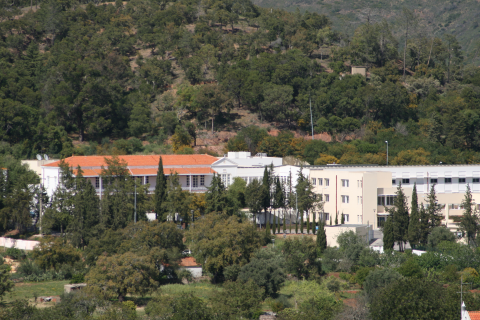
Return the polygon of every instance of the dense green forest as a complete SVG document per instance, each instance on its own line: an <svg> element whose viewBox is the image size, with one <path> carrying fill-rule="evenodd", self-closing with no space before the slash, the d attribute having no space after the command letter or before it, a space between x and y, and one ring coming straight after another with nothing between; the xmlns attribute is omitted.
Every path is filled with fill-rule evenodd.
<svg viewBox="0 0 480 320"><path fill-rule="evenodd" d="M385 140L390 142L390 155L394 164L455 163L475 163L479 161L480 141L479 129L480 69L467 61L455 34L429 36L415 31L425 19L411 8L405 8L398 17L403 21L399 26L386 21L365 23L358 26L352 36L333 27L331 18L326 15L263 9L246 0L232 1L138 1L103 3L47 0L37 4L24 2L2 3L0 57L3 72L0 76L0 122L1 152L19 158L33 158L37 152L58 156L119 153L192 153L197 135L223 131L240 132L225 145L226 150L264 151L277 156L294 155L312 163L385 163ZM307 136L310 129L310 100L316 133L328 132L333 138L333 143L294 138L292 130ZM258 120L250 127L235 125L234 120L240 109L254 114ZM366 65L370 69L367 78L348 74L350 65ZM285 130L275 138L265 130L256 130L260 122L269 124L271 129ZM404 62L401 46L405 41L408 47Z"/></svg>

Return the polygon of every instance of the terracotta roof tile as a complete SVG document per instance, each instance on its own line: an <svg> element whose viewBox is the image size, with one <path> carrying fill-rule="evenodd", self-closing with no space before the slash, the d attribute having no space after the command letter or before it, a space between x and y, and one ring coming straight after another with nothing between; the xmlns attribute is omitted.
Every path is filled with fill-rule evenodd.
<svg viewBox="0 0 480 320"><path fill-rule="evenodd" d="M163 163L164 166L173 166L196 165L210 165L219 159L218 158L205 154L197 154L193 155L162 155ZM106 166L105 157L109 158L110 156L73 156L65 159L65 161L72 167L76 168L78 166L83 167L97 167ZM127 156L118 156L119 159L125 161L128 166L157 166L159 161L159 155L131 155ZM61 161L59 161L44 165L47 167L58 167Z"/></svg>
<svg viewBox="0 0 480 320"><path fill-rule="evenodd" d="M468 313L469 315L471 320L480 320L480 311L469 311Z"/></svg>
<svg viewBox="0 0 480 320"><path fill-rule="evenodd" d="M191 257L181 258L180 266L187 267L194 267L199 266L201 265L196 262L195 258Z"/></svg>
<svg viewBox="0 0 480 320"><path fill-rule="evenodd" d="M166 175L170 175L172 171L175 172L180 175L197 174L207 174L205 175L216 173L215 171L208 167L195 167L191 168L164 168L164 174ZM150 169L152 168L143 169L133 168L135 169L130 169L131 174L134 176L152 175L156 175L157 173L157 169Z"/></svg>

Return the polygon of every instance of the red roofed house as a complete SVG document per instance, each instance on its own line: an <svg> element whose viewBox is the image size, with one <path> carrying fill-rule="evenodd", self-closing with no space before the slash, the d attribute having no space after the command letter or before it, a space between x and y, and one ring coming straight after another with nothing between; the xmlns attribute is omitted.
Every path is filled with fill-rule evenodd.
<svg viewBox="0 0 480 320"><path fill-rule="evenodd" d="M461 320L480 320L480 311L467 311L465 305L465 303L462 303L461 312Z"/></svg>
<svg viewBox="0 0 480 320"><path fill-rule="evenodd" d="M179 175L179 178L182 189L192 192L205 192L210 184L213 176L215 172L212 168L212 164L218 160L218 158L204 154L195 154L193 155L161 155L163 162L164 174L169 175L175 172ZM126 162L127 168L132 176L142 181L142 184L150 184L149 190L153 192L155 188L158 165L160 155L130 155L128 156L118 156L119 159ZM107 167L105 159L112 156L73 156L65 159L65 161L76 173L76 169L79 165L83 172L83 176L89 180L95 188L101 199L103 188L101 174L102 166ZM42 165L42 184L50 198L57 188L60 175L60 161Z"/></svg>
<svg viewBox="0 0 480 320"><path fill-rule="evenodd" d="M180 268L183 269L190 271L193 277L197 278L202 276L202 266L196 262L195 258L191 257L184 257L186 258L182 258L180 264Z"/></svg>

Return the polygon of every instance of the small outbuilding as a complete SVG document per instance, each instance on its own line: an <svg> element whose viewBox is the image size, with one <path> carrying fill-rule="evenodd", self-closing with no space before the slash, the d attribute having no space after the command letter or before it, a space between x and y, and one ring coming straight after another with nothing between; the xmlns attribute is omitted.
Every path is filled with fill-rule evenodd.
<svg viewBox="0 0 480 320"><path fill-rule="evenodd" d="M190 271L192 275L194 278L198 278L202 276L202 266L196 262L196 259L192 257L184 257L186 258L182 258L180 264L180 268L183 269Z"/></svg>
<svg viewBox="0 0 480 320"><path fill-rule="evenodd" d="M365 77L366 77L367 66L351 66L351 73L352 75L357 74L359 74Z"/></svg>

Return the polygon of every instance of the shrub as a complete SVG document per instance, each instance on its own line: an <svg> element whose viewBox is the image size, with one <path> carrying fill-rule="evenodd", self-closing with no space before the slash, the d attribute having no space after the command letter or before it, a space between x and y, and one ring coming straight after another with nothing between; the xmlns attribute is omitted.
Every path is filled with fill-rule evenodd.
<svg viewBox="0 0 480 320"><path fill-rule="evenodd" d="M6 255L12 258L18 260L18 259L22 259L26 256L25 255L24 251L16 248L8 248L6 251Z"/></svg>

